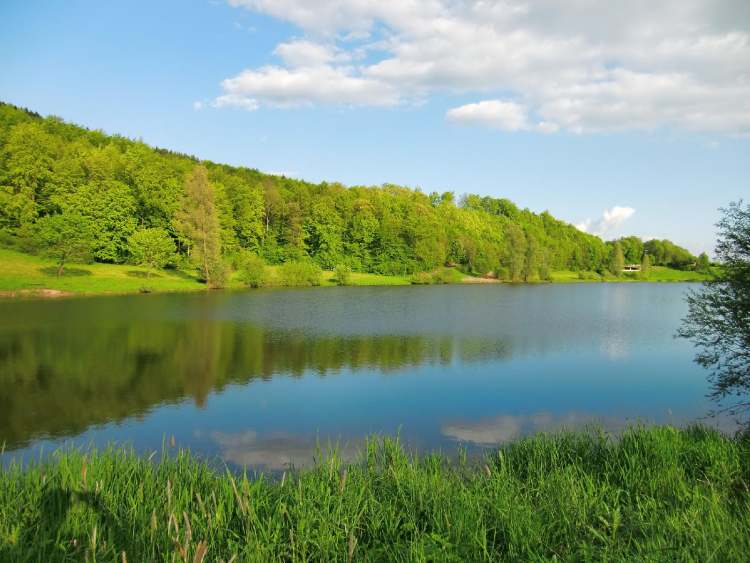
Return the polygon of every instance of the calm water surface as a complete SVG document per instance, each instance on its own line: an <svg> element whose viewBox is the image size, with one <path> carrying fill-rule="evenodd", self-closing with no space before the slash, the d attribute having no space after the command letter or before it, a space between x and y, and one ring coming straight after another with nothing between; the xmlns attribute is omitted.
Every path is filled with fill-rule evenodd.
<svg viewBox="0 0 750 563"><path fill-rule="evenodd" d="M458 442L472 448L492 446L538 431L580 427L594 422L614 430L634 421L685 423L706 415L708 409L706 373L693 364L690 344L672 337L686 309L683 298L688 286L679 284L582 284L578 285L338 288L86 298L55 301L0 301L0 443L5 442L4 463L67 444L131 443L138 451L160 450L165 436L175 436L177 444L234 465L276 470L289 464L304 465L316 454L316 444L337 443L345 456L354 455L368 433L398 433L412 448L453 449Z"/></svg>

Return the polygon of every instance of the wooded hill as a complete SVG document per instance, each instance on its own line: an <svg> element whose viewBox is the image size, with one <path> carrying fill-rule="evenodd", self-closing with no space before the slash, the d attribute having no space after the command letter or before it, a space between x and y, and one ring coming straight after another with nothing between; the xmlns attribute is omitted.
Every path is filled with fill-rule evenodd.
<svg viewBox="0 0 750 563"><path fill-rule="evenodd" d="M390 274L408 274L453 265L468 273L494 273L500 278L518 280L546 278L551 270L606 270L619 261L640 262L646 249L653 264L692 268L697 258L669 241L641 241L633 236L614 244L583 232L545 212L536 214L505 199L466 195L457 200L453 192L425 194L419 190L394 185L346 187L338 183L315 183L262 173L254 169L223 165L147 145L141 142L88 129L0 102L0 242L33 251L78 254L85 250L96 261L118 263L134 261L148 262L148 256L161 252L173 263L192 262L208 278L242 254L254 253L270 264L311 259L326 270L342 265L356 271Z"/></svg>

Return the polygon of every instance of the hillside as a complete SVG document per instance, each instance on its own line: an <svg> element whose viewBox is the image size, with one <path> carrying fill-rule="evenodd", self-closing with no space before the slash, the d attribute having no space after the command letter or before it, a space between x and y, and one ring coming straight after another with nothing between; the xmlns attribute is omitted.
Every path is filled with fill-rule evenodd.
<svg viewBox="0 0 750 563"><path fill-rule="evenodd" d="M179 269L198 268L206 279L237 261L238 254L258 254L268 265L310 259L326 270L342 265L356 272L403 276L450 265L468 274L493 274L502 279L517 281L549 280L554 270L607 272L622 249L627 260L640 261L649 244L659 246L651 253L653 264L691 268L697 259L668 241L635 242L607 243L545 213L536 214L507 200L466 194L458 200L452 192L428 194L396 185L346 187L337 183L314 183L262 173L254 169L223 165L149 146L141 142L90 130L6 104L0 104L0 243L30 252L51 253L70 261L83 248L95 262L115 264L137 262L132 237L141 232L166 239L166 247L174 249L168 262Z"/></svg>

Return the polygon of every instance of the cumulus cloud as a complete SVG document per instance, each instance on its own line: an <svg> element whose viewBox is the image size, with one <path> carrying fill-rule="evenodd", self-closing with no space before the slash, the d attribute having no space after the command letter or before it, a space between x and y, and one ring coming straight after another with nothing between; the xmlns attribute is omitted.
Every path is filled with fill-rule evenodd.
<svg viewBox="0 0 750 563"><path fill-rule="evenodd" d="M225 93L214 101L217 107L236 106L255 111L261 104L280 107L295 107L314 103L329 104L386 106L396 104L399 99L398 92L390 85L355 75L349 69L322 64L292 69L275 66L268 66L255 70L246 70L235 77L222 81L222 87Z"/></svg>
<svg viewBox="0 0 750 563"><path fill-rule="evenodd" d="M528 128L526 111L524 107L514 102L498 100L488 100L453 108L447 112L447 118L453 121L468 124L478 124L509 131L516 131Z"/></svg>
<svg viewBox="0 0 750 563"><path fill-rule="evenodd" d="M604 210L602 217L596 220L587 219L580 223L575 225L579 230L601 236L614 229L619 226L635 214L635 209L630 207L615 206L610 209Z"/></svg>
<svg viewBox="0 0 750 563"><path fill-rule="evenodd" d="M477 101L448 111L448 119L513 131L532 130L549 133L562 129L579 133L603 131L666 128L726 134L750 134L750 3L745 0L665 0L656 4L648 0L618 2L544 0L229 0L230 4L281 19L298 27L306 37L282 43L274 50L284 66L248 69L222 83L223 93L217 100L218 105L238 105L251 108L261 105L284 106L306 104L391 105L424 99L435 93L475 95ZM367 61L354 66L353 60Z"/></svg>

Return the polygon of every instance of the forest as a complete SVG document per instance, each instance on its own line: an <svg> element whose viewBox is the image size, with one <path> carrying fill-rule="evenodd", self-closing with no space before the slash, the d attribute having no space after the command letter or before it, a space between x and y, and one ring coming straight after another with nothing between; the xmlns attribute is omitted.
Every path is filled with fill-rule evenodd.
<svg viewBox="0 0 750 563"><path fill-rule="evenodd" d="M708 257L697 257L672 242L631 237L606 242L544 212L537 214L506 199L450 192L425 194L420 190L391 184L347 187L339 183L315 183L263 173L255 169L223 165L147 145L142 142L70 124L54 116L47 117L0 102L0 244L55 258L61 274L66 261L90 261L194 268L202 280L219 287L231 269L248 263L281 264L312 263L320 268L403 276L450 266L468 274L493 276L508 281L548 280L551 270L610 272L618 276L624 264L662 265L680 269L708 268Z"/></svg>

